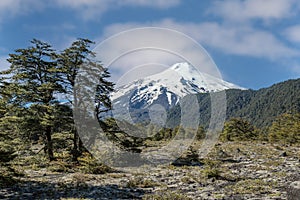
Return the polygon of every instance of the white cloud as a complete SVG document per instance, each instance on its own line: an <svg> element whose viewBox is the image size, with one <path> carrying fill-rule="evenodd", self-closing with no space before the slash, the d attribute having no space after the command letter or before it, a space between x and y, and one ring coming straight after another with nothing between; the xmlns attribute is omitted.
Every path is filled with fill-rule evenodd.
<svg viewBox="0 0 300 200"><path fill-rule="evenodd" d="M293 42L295 42L300 43L300 25L296 25L291 27L290 27L285 30L284 33L284 34L287 38L289 40Z"/></svg>
<svg viewBox="0 0 300 200"><path fill-rule="evenodd" d="M82 18L87 20L92 19L96 17L100 16L106 11L109 9L110 1L108 0L55 0L55 4L56 6L66 8L75 10L80 13L80 14Z"/></svg>
<svg viewBox="0 0 300 200"><path fill-rule="evenodd" d="M88 20L99 17L100 16L104 13L110 9L113 9L124 6L132 6L147 7L151 7L161 9L165 9L176 6L180 4L181 0L56 0L55 2L58 6L62 7L71 8L79 12L81 16L82 17L87 20Z"/></svg>
<svg viewBox="0 0 300 200"><path fill-rule="evenodd" d="M29 0L0 0L0 22L14 16L22 15L26 14L30 12L41 11L46 8L52 7L57 7L69 9L73 9L80 14L81 18L86 19L93 19L99 17L108 10L117 8L125 6L150 7L160 9L165 9L176 6L180 4L181 0L57 0L51 1Z"/></svg>
<svg viewBox="0 0 300 200"><path fill-rule="evenodd" d="M46 4L41 1L37 0L1 0L0 3L0 22L8 18L9 17L13 17L18 15L22 15L30 12L43 9L45 5Z"/></svg>
<svg viewBox="0 0 300 200"><path fill-rule="evenodd" d="M237 22L241 22L254 19L270 20L275 19L280 19L288 17L295 14L294 9L297 5L297 0L230 0L222 1L218 0L213 3L213 5L208 12L222 17L226 20L234 21Z"/></svg>
<svg viewBox="0 0 300 200"><path fill-rule="evenodd" d="M179 5L181 0L150 0L152 1L146 0L124 0L122 1L118 1L123 5L141 6L149 7L153 7L163 9Z"/></svg>
<svg viewBox="0 0 300 200"><path fill-rule="evenodd" d="M150 63L150 67L154 63L164 66L170 66L175 63L184 61L192 64L197 67L202 72L209 74L216 77L220 77L220 74L215 65L207 54L200 45L185 35L177 31L173 31L166 29L146 27L123 32L99 44L94 50L98 56L97 59L101 60L104 65L109 67L113 72L112 75L114 80L118 80L123 74L133 69L137 70L136 66L144 66ZM141 27L141 25L135 24L118 24L110 26L106 30L106 36L110 36L120 32L122 30L135 27ZM149 68L147 71L151 75L153 70ZM95 41L102 41L103 37L100 39Z"/></svg>
<svg viewBox="0 0 300 200"><path fill-rule="evenodd" d="M236 55L242 55L247 56L267 58L273 60L279 59L285 57L292 57L300 54L299 52L287 46L273 35L269 32L255 29L250 27L230 27L222 25L215 23L205 23L198 26L199 34L198 39L205 44L213 47L220 50L224 53Z"/></svg>
<svg viewBox="0 0 300 200"><path fill-rule="evenodd" d="M185 62L185 60L176 55L173 54L167 51L156 49L143 49L134 51L123 56L117 59L109 68L115 72L111 75L113 80L118 80L118 85L120 80L122 80L121 82L129 83L129 82L148 76L161 72L175 63L181 62Z"/></svg>
<svg viewBox="0 0 300 200"><path fill-rule="evenodd" d="M150 0L152 1L146 0L121 0L123 1L117 0L75 0L77 1L71 0L55 0L58 5L71 7L72 8L79 8L104 7L104 8L118 6L138 6L153 7L162 9L171 7L179 5L181 0Z"/></svg>
<svg viewBox="0 0 300 200"><path fill-rule="evenodd" d="M250 26L233 26L210 22L202 23L180 23L170 19L165 19L160 21L148 23L121 23L113 24L105 28L103 35L94 41L100 42L103 41L111 36L133 28L150 27L159 27L172 29L186 34L201 44L211 47L225 54L229 55L248 56L256 58L263 58L278 62L282 60L282 59L287 60L295 58L300 55L300 51L291 48L270 32L262 30L256 29ZM143 39L147 38L152 41L154 46L157 41L162 47L165 46L172 49L189 54L189 58L199 58L199 52L194 48L186 49L186 44L175 38L171 44L168 40L161 36L148 33L143 33L140 38L135 35L130 36L125 39L117 40L109 46L104 48L103 52L98 52L98 55L103 56L99 59L106 64L107 53L112 51L115 52L115 56L122 55L123 49L133 49L137 43L142 43ZM161 52L142 51L140 52L129 53L133 55L119 58L119 62L115 63L116 65L110 67L113 71L113 76L118 76L123 74L131 68L146 63L160 63L169 66L174 63L180 61L171 56ZM216 75L219 72L213 71L209 71L214 67L210 66L208 69L204 69L203 72ZM207 61L201 60L202 66L206 66ZM123 48L120 53L117 49L121 47Z"/></svg>
<svg viewBox="0 0 300 200"><path fill-rule="evenodd" d="M300 55L299 51L288 47L271 33L266 31L255 29L251 27L241 26L235 26L221 25L217 23L179 23L170 19L166 19L161 21L145 24L132 23L118 24L114 24L107 27L105 33L104 37L107 37L111 35L131 28L149 26L163 27L173 29L184 33L190 36L202 44L212 47L221 51L226 54L248 56L264 58L272 60L281 59L281 58L298 56Z"/></svg>

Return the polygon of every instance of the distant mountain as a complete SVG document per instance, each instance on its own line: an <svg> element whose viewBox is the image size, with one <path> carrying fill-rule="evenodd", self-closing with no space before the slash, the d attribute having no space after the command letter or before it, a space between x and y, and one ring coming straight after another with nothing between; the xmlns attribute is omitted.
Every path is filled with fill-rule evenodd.
<svg viewBox="0 0 300 200"><path fill-rule="evenodd" d="M194 67L187 63L178 63L162 72L133 82L119 88L113 93L111 97L113 101L114 109L114 117L123 119L130 118L134 121L149 121L148 110L152 105L156 105L158 104L168 111L170 109L177 105L180 99L187 95L192 94L216 92L228 89L236 88L237 89L244 89L236 85L211 76L207 74L201 73ZM130 113L130 116L127 114Z"/></svg>
<svg viewBox="0 0 300 200"><path fill-rule="evenodd" d="M155 106L159 105L158 112L163 112L168 127L173 127L180 124L181 111L179 101L191 94L197 94L198 102L199 103L200 125L207 127L210 121L211 105L210 93L226 90L227 106L227 119L235 117L241 117L246 119L259 128L268 127L277 116L287 112L300 112L300 79L290 80L276 84L270 87L257 90L247 90L238 86L199 72L194 67L187 63L177 63L168 69L158 74L144 78L118 88L112 95L113 105L113 117L120 119L125 119L131 122L138 123L136 122L147 123L150 121L149 111Z"/></svg>
<svg viewBox="0 0 300 200"><path fill-rule="evenodd" d="M232 89L226 90L227 106L227 119L235 117L241 117L246 119L259 128L263 128L269 126L276 117L284 113L291 112L300 112L300 78L295 80L290 80L280 83L274 85L270 87L261 89L256 91L254 90L246 90ZM200 120L201 120L200 124L207 127L210 119L210 94L197 94L201 116ZM180 107L181 106L177 105L170 110L168 114L168 126L175 126L179 124L180 118Z"/></svg>

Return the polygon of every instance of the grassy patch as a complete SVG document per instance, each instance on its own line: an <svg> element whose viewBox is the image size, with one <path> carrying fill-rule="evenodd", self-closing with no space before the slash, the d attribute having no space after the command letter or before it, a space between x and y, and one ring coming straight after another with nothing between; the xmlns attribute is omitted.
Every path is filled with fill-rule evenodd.
<svg viewBox="0 0 300 200"><path fill-rule="evenodd" d="M80 170L82 173L93 174L103 174L111 172L113 172L115 171L111 168L105 165L100 163L94 158L89 154L87 152L80 157L78 158L80 166L79 165Z"/></svg>
<svg viewBox="0 0 300 200"><path fill-rule="evenodd" d="M163 192L165 193L157 194L153 194L145 195L143 198L143 200L191 200L193 199L185 195L179 193L173 192Z"/></svg>
<svg viewBox="0 0 300 200"><path fill-rule="evenodd" d="M127 184L126 186L130 188L149 188L153 187L160 186L162 185L156 181L149 179L145 179L142 177L136 177L131 179L130 179Z"/></svg>
<svg viewBox="0 0 300 200"><path fill-rule="evenodd" d="M276 186L276 181L268 182L261 179L248 179L246 180L242 180L233 185L227 186L225 189L234 194L257 194L266 193L270 192L271 189Z"/></svg>
<svg viewBox="0 0 300 200"><path fill-rule="evenodd" d="M21 172L15 170L15 169L8 166L0 166L0 187L3 186L9 186L14 184L18 181L14 178L17 177L24 176L24 174L20 173Z"/></svg>

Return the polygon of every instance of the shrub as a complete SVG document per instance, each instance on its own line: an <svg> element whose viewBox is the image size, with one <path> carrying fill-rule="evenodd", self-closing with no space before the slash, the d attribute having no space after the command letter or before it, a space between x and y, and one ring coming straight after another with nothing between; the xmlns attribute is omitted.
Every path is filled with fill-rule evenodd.
<svg viewBox="0 0 300 200"><path fill-rule="evenodd" d="M135 187L144 188L149 188L159 186L160 184L156 181L149 179L145 179L142 177L135 177L137 178L130 179L127 184L127 187L132 188L137 188Z"/></svg>
<svg viewBox="0 0 300 200"><path fill-rule="evenodd" d="M205 130L203 127L204 126L199 126L196 134L196 138L197 140L201 140L205 138L206 135Z"/></svg>
<svg viewBox="0 0 300 200"><path fill-rule="evenodd" d="M258 136L258 132L254 126L247 121L243 119L239 118L234 118L225 123L223 131L221 134L221 140L226 141L234 141L247 140L245 141L256 139Z"/></svg>
<svg viewBox="0 0 300 200"><path fill-rule="evenodd" d="M88 153L83 153L83 155L82 156L78 158L79 162L81 165L80 167L82 172L84 173L97 174L102 174L111 172L115 171L113 169L105 165L100 163Z"/></svg>
<svg viewBox="0 0 300 200"><path fill-rule="evenodd" d="M281 142L291 144L296 143L300 143L300 113L296 113L298 114L284 114L276 118L276 120L274 121L269 129L269 136L268 134L269 141L274 142Z"/></svg>
<svg viewBox="0 0 300 200"><path fill-rule="evenodd" d="M165 192L161 194L153 194L145 195L143 198L143 200L192 200L192 198L188 197L185 195L179 193L171 192Z"/></svg>

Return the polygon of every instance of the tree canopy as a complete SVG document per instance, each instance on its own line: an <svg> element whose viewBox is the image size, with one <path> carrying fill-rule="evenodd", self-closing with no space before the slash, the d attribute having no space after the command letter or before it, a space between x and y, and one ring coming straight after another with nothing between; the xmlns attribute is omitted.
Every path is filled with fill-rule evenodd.
<svg viewBox="0 0 300 200"><path fill-rule="evenodd" d="M272 142L280 142L287 143L291 144L300 142L300 113L290 114L292 113L285 113L285 114L278 116L269 129L269 140Z"/></svg>
<svg viewBox="0 0 300 200"><path fill-rule="evenodd" d="M101 65L95 58L95 53L90 50L90 46L93 42L87 39L78 39L68 48L59 53L47 43L33 38L29 47L15 50L15 52L9 55L8 61L10 65L9 69L1 72L1 114L1 122L6 123L19 122L14 124L14 133L17 129L29 140L37 140L42 137L45 145L44 149L50 160L54 160L53 144L52 135L58 132L68 132L73 133L73 149L72 153L75 161L84 149L81 143L74 125L72 109L75 105L74 100L78 99L76 95L75 84L75 79L79 71L82 66L96 69L98 80L95 94L89 94L95 96L96 110L104 109L106 110L110 109L110 101L108 95L113 89L113 84L106 79L110 77L108 70ZM62 98L66 98L69 102L70 107L62 104Z"/></svg>

